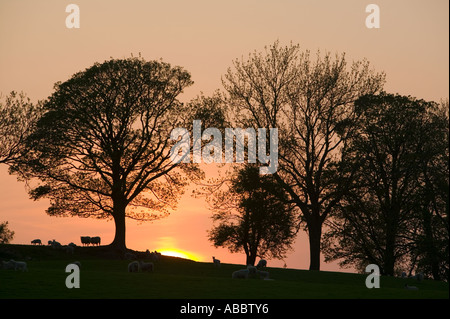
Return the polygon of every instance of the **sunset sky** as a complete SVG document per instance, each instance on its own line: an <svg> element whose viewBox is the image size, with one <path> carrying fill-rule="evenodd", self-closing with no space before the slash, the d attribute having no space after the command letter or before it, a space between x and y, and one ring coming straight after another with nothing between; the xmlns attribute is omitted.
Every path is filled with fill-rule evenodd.
<svg viewBox="0 0 450 319"><path fill-rule="evenodd" d="M221 88L221 78L234 59L244 57L255 50L260 51L278 39L282 44L299 43L303 50L345 52L348 61L367 58L376 71L385 71L387 76L385 91L436 101L449 98L449 0L366 0L321 1L307 0L256 1L236 0L223 1L197 0L146 1L142 0L115 1L111 0L0 0L0 94L6 95L12 90L25 92L34 102L52 95L54 82L67 80L75 73L111 58L126 58L140 53L145 60L161 59L173 65L179 65L189 71L195 84L184 91L180 99L186 102L202 92L207 95ZM16 233L12 243L25 244L38 237L44 242L55 239L63 244L73 242L80 245L80 236L101 236L103 245L110 243L114 235L114 222L102 220L48 217L45 212L49 202L43 201L35 202L29 199L23 183L7 173L7 168L4 164L0 169L0 222L8 221L10 229ZM138 250L174 250L187 253L190 258L209 262L213 256L226 263L245 263L245 254L229 254L226 249L215 249L207 239L207 231L212 225L211 214L203 200L191 197L192 189L188 189L177 210L165 219L143 224L127 220L127 247ZM302 230L298 236L293 250L285 261L289 268L307 269L309 265L309 252L307 236ZM368 29L365 24L366 16L365 7L372 2L380 7L380 29ZM68 29L64 23L68 14L64 11L71 2L80 7L80 29ZM322 264L321 270L340 270L336 263ZM284 261L269 261L270 266L283 266Z"/></svg>

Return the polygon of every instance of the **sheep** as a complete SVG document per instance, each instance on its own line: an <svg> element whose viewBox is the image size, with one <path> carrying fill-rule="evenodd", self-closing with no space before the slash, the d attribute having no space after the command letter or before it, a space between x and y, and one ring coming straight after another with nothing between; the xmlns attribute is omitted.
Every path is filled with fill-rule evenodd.
<svg viewBox="0 0 450 319"><path fill-rule="evenodd" d="M216 259L213 255L212 260L213 258L213 262L216 267L220 267L220 260Z"/></svg>
<svg viewBox="0 0 450 319"><path fill-rule="evenodd" d="M247 265L247 268L249 272L249 275L256 275L257 273L257 269L256 267L251 265Z"/></svg>
<svg viewBox="0 0 450 319"><path fill-rule="evenodd" d="M90 244L91 243L91 239L90 236L82 236L80 237L82 245L85 245L86 246Z"/></svg>
<svg viewBox="0 0 450 319"><path fill-rule="evenodd" d="M249 269L239 269L241 270L237 270L232 273L232 279L248 279L249 273Z"/></svg>
<svg viewBox="0 0 450 319"><path fill-rule="evenodd" d="M96 245L99 246L101 242L101 238L98 236L94 236L96 237L92 237L90 238L90 242L92 245Z"/></svg>
<svg viewBox="0 0 450 319"><path fill-rule="evenodd" d="M138 261L134 261L128 264L128 272L139 272L140 270L140 265Z"/></svg>
<svg viewBox="0 0 450 319"><path fill-rule="evenodd" d="M21 261L17 261L10 259L12 260L8 261L14 265L14 270L22 270L22 272L27 271L28 271L26 262Z"/></svg>
<svg viewBox="0 0 450 319"><path fill-rule="evenodd" d="M263 259L260 259L257 265L256 264L256 268L263 268L267 266L267 261Z"/></svg>
<svg viewBox="0 0 450 319"><path fill-rule="evenodd" d="M40 239L35 239L31 241L31 244L36 245L37 244L38 245L42 245L42 243Z"/></svg>
<svg viewBox="0 0 450 319"><path fill-rule="evenodd" d="M145 271L149 272L153 272L154 268L154 264L151 262L147 262L139 261L139 267L140 271L144 272Z"/></svg>

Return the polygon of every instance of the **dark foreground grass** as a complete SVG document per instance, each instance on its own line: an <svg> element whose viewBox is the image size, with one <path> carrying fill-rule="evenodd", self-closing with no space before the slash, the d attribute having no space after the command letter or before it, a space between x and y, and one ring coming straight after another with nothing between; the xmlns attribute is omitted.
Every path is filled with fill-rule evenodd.
<svg viewBox="0 0 450 319"><path fill-rule="evenodd" d="M128 261L122 260L98 258L88 254L78 256L56 255L50 252L27 262L29 271L25 272L0 269L0 298L80 298L84 299L97 298L107 299L111 298L118 299L128 298L137 299L205 299L214 298L275 299L336 298L340 299L357 298L407 299L412 298L449 298L449 288L448 283L425 280L419 283L415 280L387 277L381 277L379 289L368 289L365 285L365 275L343 273L274 268L268 268L272 280L249 279L245 280L231 279L231 272L244 267L242 265L222 264L219 269L211 263L205 263L170 257L164 257L155 264L155 271L151 273L127 273ZM68 289L65 284L66 277L70 274L64 271L70 260L79 260L81 264L79 289ZM416 286L420 289L415 291L403 289L406 283Z"/></svg>

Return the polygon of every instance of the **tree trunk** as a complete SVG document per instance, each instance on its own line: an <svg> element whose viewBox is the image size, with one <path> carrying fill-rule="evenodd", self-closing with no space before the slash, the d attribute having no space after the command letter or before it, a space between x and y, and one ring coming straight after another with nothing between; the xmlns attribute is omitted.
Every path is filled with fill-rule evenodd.
<svg viewBox="0 0 450 319"><path fill-rule="evenodd" d="M115 236L113 242L109 245L112 247L119 250L124 251L126 250L125 235L126 235L125 228L125 211L126 205L121 200L117 204L115 200L114 205L113 217L115 224Z"/></svg>
<svg viewBox="0 0 450 319"><path fill-rule="evenodd" d="M313 218L309 221L307 226L308 230L310 249L310 265L309 270L320 270L320 254L321 232L322 224L318 221Z"/></svg>

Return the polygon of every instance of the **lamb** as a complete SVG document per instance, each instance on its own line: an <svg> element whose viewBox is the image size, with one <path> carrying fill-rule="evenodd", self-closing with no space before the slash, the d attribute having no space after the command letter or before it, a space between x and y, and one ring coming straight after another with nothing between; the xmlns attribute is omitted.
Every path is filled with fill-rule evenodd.
<svg viewBox="0 0 450 319"><path fill-rule="evenodd" d="M212 259L213 257L213 262L216 267L220 267L220 260L216 259L213 255Z"/></svg>
<svg viewBox="0 0 450 319"><path fill-rule="evenodd" d="M31 241L31 244L36 245L34 244L42 245L42 243L40 239L35 239Z"/></svg>
<svg viewBox="0 0 450 319"><path fill-rule="evenodd" d="M139 265L140 271L145 272L143 271L149 272L153 272L154 268L154 264L151 262L147 262L139 261Z"/></svg>
<svg viewBox="0 0 450 319"><path fill-rule="evenodd" d="M256 268L262 268L267 266L267 261L263 259L260 259L257 265L256 264Z"/></svg>
<svg viewBox="0 0 450 319"><path fill-rule="evenodd" d="M20 261L15 261L11 259L12 260L8 261L14 265L14 270L22 270L22 272L27 271L28 271L26 262Z"/></svg>
<svg viewBox="0 0 450 319"><path fill-rule="evenodd" d="M232 274L232 279L248 279L249 273L249 269L239 269L241 270L234 271Z"/></svg>
<svg viewBox="0 0 450 319"><path fill-rule="evenodd" d="M128 272L139 272L140 270L140 266L138 261L134 261L128 264Z"/></svg>

